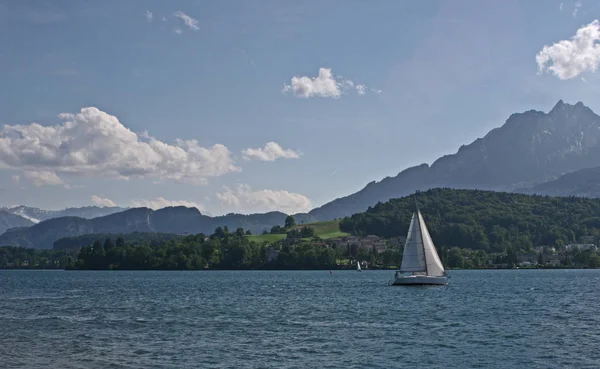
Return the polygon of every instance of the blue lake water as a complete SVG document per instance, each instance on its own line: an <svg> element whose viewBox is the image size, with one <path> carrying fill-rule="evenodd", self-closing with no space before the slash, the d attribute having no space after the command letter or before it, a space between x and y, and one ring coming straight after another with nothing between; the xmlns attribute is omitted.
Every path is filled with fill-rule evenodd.
<svg viewBox="0 0 600 369"><path fill-rule="evenodd" d="M0 367L5 368L448 368L529 368L600 368L600 314L598 308L600 292L600 270L490 270L486 271L454 271L448 287L390 287L385 284L393 275L393 271L332 271L267 271L128 272L0 271Z"/></svg>

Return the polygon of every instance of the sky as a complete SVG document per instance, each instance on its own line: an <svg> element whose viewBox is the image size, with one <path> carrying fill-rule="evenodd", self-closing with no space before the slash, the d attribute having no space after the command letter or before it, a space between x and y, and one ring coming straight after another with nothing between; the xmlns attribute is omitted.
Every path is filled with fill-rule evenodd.
<svg viewBox="0 0 600 369"><path fill-rule="evenodd" d="M580 101L600 113L598 66L600 62L600 3L591 1L335 1L197 1L193 0L99 1L0 1L0 144L0 206L28 205L48 209L94 205L159 208L172 205L196 206L205 214L250 213L278 210L287 213L303 212L359 190L368 183L454 152L504 123L510 114L534 109L548 112L560 99L570 103Z"/></svg>

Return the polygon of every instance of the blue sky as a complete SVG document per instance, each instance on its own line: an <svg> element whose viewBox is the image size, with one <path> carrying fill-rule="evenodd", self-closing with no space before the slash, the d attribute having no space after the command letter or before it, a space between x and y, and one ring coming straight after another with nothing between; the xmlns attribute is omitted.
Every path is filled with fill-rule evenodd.
<svg viewBox="0 0 600 369"><path fill-rule="evenodd" d="M579 100L600 113L598 76L594 73L600 59L597 46L600 4L590 1L289 1L87 1L0 1L0 76L4 87L0 93L0 157L0 206L22 204L54 209L91 204L158 207L175 204L193 205L213 215L231 212L304 211L361 189L369 182L391 176L412 165L430 163L502 124L511 113L534 109L548 111L560 99L573 103Z"/></svg>

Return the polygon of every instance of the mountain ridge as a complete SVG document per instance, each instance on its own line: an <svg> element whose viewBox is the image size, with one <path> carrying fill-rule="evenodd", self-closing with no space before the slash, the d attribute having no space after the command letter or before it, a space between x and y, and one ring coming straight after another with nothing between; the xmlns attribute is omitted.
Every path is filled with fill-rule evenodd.
<svg viewBox="0 0 600 369"><path fill-rule="evenodd" d="M387 177L378 182L374 181L369 183L360 191L334 200L307 213L319 220L328 220L343 217L366 210L370 206L407 195L415 191L439 187L504 191L530 187L555 179L561 175L597 165L597 159L600 155L600 117L581 102L571 105L559 100L548 113L534 110L511 114L504 124L488 132L485 136L459 148L456 153L442 156L429 165L423 164L404 169L394 177Z"/></svg>
<svg viewBox="0 0 600 369"><path fill-rule="evenodd" d="M74 237L87 234L100 233L110 234L139 232L160 233L191 234L203 233L210 234L218 227L227 227L232 230L239 228L257 233L276 225L283 225L288 214L280 212L272 212L246 215L240 214L230 214L223 216L212 217L204 215L196 208L181 206L176 206L153 210L145 207L128 209L121 212L90 219L69 216L48 219L36 224L6 230L0 237L0 245L28 247L35 248L51 248L56 240L66 237ZM307 223L313 219L305 214L300 214L295 217L298 223Z"/></svg>

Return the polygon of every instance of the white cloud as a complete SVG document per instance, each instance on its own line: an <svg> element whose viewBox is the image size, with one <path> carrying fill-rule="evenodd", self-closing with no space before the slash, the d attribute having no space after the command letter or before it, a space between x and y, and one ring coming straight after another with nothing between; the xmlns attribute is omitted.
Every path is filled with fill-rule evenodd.
<svg viewBox="0 0 600 369"><path fill-rule="evenodd" d="M278 143L274 142L269 142L262 148L256 148L258 149L248 148L242 151L243 155L246 160L256 159L262 161L274 161L280 158L291 159L295 158L299 158L300 153L290 149L285 149L281 147Z"/></svg>
<svg viewBox="0 0 600 369"><path fill-rule="evenodd" d="M198 203L182 200L168 200L162 197L157 197L159 198L149 200L145 199L132 201L132 206L137 207L145 207L153 209L160 209L165 207L174 206L179 206L194 207L201 211L204 210L204 206Z"/></svg>
<svg viewBox="0 0 600 369"><path fill-rule="evenodd" d="M107 198L103 198L96 195L92 195L91 198L92 202L97 205L99 206L108 207L115 207L117 206L116 203L111 200Z"/></svg>
<svg viewBox="0 0 600 369"><path fill-rule="evenodd" d="M562 40L550 46L544 46L542 50L536 55L536 59L540 73L549 71L562 80L570 79L576 77L582 73L588 71L595 72L600 64L600 24L598 20L594 20L593 22L578 29L575 35L569 40Z"/></svg>
<svg viewBox="0 0 600 369"><path fill-rule="evenodd" d="M559 6L559 10L562 11L563 9L564 4L561 2Z"/></svg>
<svg viewBox="0 0 600 369"><path fill-rule="evenodd" d="M225 192L215 194L222 204L236 208L237 211L244 212L260 212L273 211L278 210L290 214L301 212L305 212L311 209L311 203L310 199L303 195L282 190L270 190L266 189L253 191L248 185L240 184L233 190L225 186Z"/></svg>
<svg viewBox="0 0 600 369"><path fill-rule="evenodd" d="M182 34L182 30L179 28L175 28L174 27L173 32L177 34Z"/></svg>
<svg viewBox="0 0 600 369"><path fill-rule="evenodd" d="M164 22L168 21L166 20L168 19L164 16L160 19Z"/></svg>
<svg viewBox="0 0 600 369"><path fill-rule="evenodd" d="M209 148L200 147L196 140L176 140L175 144L169 144L149 136L140 136L125 127L117 118L94 107L88 107L75 114L62 114L58 116L65 122L54 126L45 126L35 123L23 125L5 125L0 131L0 167L5 167L23 170L26 177L39 184L62 184L62 180L58 177L57 173L93 176L101 178L127 179L134 178L147 178L178 181L197 185L206 183L208 177L215 177L242 170L234 165L231 153L224 145L216 144Z"/></svg>
<svg viewBox="0 0 600 369"><path fill-rule="evenodd" d="M300 98L322 97L339 98L346 90L355 89L359 95L365 95L367 90L367 86L363 84L356 84L351 80L339 76L333 77L331 68L320 68L319 73L317 77L297 76L292 77L290 84L285 84L282 90L282 94L292 90L293 95Z"/></svg>
<svg viewBox="0 0 600 369"><path fill-rule="evenodd" d="M20 183L20 175L13 175L12 178L13 182L17 185L21 184Z"/></svg>
<svg viewBox="0 0 600 369"><path fill-rule="evenodd" d="M296 76L292 77L290 85L284 85L283 93L292 90L294 96L303 98L318 97L326 97L339 98L341 95L340 84L332 77L331 69L327 68L320 68L318 77L311 78L306 76L298 77Z"/></svg>
<svg viewBox="0 0 600 369"><path fill-rule="evenodd" d="M152 22L153 20L153 14L150 10L146 11L145 15L148 22Z"/></svg>
<svg viewBox="0 0 600 369"><path fill-rule="evenodd" d="M181 11L177 11L172 15L183 21L184 24L189 28L196 31L199 30L199 21L189 16Z"/></svg>
<svg viewBox="0 0 600 369"><path fill-rule="evenodd" d="M24 176L31 181L34 185L38 187L43 186L51 186L64 185L64 182L59 178L57 174L52 171L45 171L43 170L39 171L33 170L35 171L25 171Z"/></svg>
<svg viewBox="0 0 600 369"><path fill-rule="evenodd" d="M581 1L577 1L575 4L574 9L572 14L574 18L575 16L576 18L579 9L582 5Z"/></svg>
<svg viewBox="0 0 600 369"><path fill-rule="evenodd" d="M357 92L360 95L365 95L366 93L366 86L364 85L358 85L356 86Z"/></svg>

